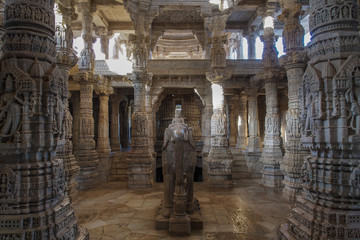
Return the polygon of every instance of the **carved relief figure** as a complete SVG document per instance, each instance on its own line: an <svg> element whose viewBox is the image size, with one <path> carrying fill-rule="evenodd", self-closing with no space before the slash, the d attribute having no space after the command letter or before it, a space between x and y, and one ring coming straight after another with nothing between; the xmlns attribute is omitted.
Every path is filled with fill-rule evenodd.
<svg viewBox="0 0 360 240"><path fill-rule="evenodd" d="M59 96L58 98L57 96L56 105L56 120L57 122L56 129L57 127L56 132L64 134L63 129L63 127L62 129L64 119L66 106L65 105Z"/></svg>
<svg viewBox="0 0 360 240"><path fill-rule="evenodd" d="M14 85L14 80L11 75L7 75L5 82L5 93L1 94L0 105L0 126L2 126L0 132L0 140L5 137L13 136L19 127L21 118L21 106L23 102L17 95Z"/></svg>
<svg viewBox="0 0 360 240"><path fill-rule="evenodd" d="M359 135L360 135L360 69L358 68L357 68L354 74L352 81L352 88L350 87L346 93L346 97L348 102L350 102L351 106L350 107L350 111L352 115L351 117L350 126L356 133L354 134Z"/></svg>

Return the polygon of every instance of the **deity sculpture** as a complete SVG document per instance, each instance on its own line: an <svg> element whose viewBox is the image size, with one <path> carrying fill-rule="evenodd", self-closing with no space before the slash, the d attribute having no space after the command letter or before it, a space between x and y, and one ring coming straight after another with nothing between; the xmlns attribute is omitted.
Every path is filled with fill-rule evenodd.
<svg viewBox="0 0 360 240"><path fill-rule="evenodd" d="M164 180L164 198L156 217L156 229L165 229L169 228L170 234L183 235L190 235L191 227L202 228L202 222L199 218L198 202L193 196L193 185L196 162L196 156L195 147L193 143L193 136L192 129L188 127L181 115L181 106L177 105L175 112L175 117L169 127L165 129L164 141L162 151L162 161Z"/></svg>
<svg viewBox="0 0 360 240"><path fill-rule="evenodd" d="M14 135L18 128L20 124L21 116L21 105L23 105L23 101L17 96L17 92L15 90L13 77L11 75L7 75L5 82L5 93L1 94L0 105L0 125L2 125L0 132L0 140Z"/></svg>

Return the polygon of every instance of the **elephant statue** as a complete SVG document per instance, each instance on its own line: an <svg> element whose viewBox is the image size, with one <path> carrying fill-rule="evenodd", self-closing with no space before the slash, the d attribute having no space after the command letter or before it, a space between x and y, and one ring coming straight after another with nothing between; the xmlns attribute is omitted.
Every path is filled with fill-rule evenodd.
<svg viewBox="0 0 360 240"><path fill-rule="evenodd" d="M175 112L175 117L164 133L164 141L162 149L162 162L164 181L164 198L159 210L157 218L157 229L167 228L161 226L168 226L170 233L181 234L190 234L190 225L191 219L190 215L194 213L198 208L198 204L194 197L193 185L196 162L196 155L195 146L193 142L193 130L186 125L183 118L181 118L181 106L177 105ZM161 225L162 222L166 222L165 225Z"/></svg>

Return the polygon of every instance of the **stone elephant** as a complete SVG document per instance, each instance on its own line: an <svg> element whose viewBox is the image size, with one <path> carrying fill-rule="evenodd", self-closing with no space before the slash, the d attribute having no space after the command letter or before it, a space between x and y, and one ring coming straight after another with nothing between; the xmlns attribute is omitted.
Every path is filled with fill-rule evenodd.
<svg viewBox="0 0 360 240"><path fill-rule="evenodd" d="M164 141L162 149L162 162L164 181L164 195L163 208L160 213L163 217L168 218L170 217L174 207L174 191L177 196L180 194L186 196L186 213L193 213L195 206L193 194L193 189L194 175L196 163L196 154L195 147L193 143L193 134L192 129L187 126L184 122L184 119L180 117L181 109L177 108L175 116L168 128L165 130L164 137Z"/></svg>

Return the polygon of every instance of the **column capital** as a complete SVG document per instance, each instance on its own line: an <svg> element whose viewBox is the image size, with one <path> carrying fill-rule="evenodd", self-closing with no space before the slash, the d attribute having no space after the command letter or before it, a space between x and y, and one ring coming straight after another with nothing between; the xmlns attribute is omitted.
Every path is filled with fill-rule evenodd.
<svg viewBox="0 0 360 240"><path fill-rule="evenodd" d="M101 96L108 96L114 93L114 89L113 88L108 81L109 80L101 79L96 85L94 91L95 89L95 93Z"/></svg>
<svg viewBox="0 0 360 240"><path fill-rule="evenodd" d="M230 79L232 75L232 71L227 69L214 69L210 72L206 72L206 76L207 80L211 82L213 84L223 84L226 80Z"/></svg>
<svg viewBox="0 0 360 240"><path fill-rule="evenodd" d="M307 66L308 58L306 51L292 51L294 52L290 52L283 56L279 58L279 63L281 67L285 68L285 70L287 70L293 68L303 68L303 69Z"/></svg>

